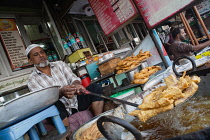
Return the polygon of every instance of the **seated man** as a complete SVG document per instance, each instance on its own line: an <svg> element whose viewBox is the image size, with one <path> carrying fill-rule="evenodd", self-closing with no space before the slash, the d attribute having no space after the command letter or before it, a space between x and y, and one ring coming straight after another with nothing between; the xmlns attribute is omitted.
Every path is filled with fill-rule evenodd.
<svg viewBox="0 0 210 140"><path fill-rule="evenodd" d="M26 54L30 63L33 63L36 68L29 77L28 82L28 87L30 91L34 91L55 85L60 85L60 94L59 92L60 99L54 104L58 109L60 113L60 116L64 123L65 126L69 124L72 131L76 130L82 124L91 119L91 114L88 110L89 106L91 106L95 116L99 115L103 110L103 98L98 97L90 95L82 95L79 90L85 88L81 85L81 81L79 77L77 77L65 63L61 61L51 62L48 61L48 57L45 52L38 44L33 44L28 46L26 50ZM102 94L102 88L97 84L92 84L86 88L86 89L95 93Z"/></svg>

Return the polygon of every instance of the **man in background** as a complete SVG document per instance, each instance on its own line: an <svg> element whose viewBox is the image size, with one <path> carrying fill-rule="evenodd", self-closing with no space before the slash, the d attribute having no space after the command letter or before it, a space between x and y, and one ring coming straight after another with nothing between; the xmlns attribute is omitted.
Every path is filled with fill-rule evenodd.
<svg viewBox="0 0 210 140"><path fill-rule="evenodd" d="M186 40L186 34L183 28L175 28L172 33L172 37L174 38L174 42L171 45L169 49L172 54L174 58L174 60L175 60L180 57L184 56L188 56L195 59L193 52L196 51L201 50L210 45L210 40L205 42L204 43L193 46L193 45L182 42L182 41Z"/></svg>
<svg viewBox="0 0 210 140"><path fill-rule="evenodd" d="M174 41L173 36L172 38L172 33L174 29L174 27L171 27L169 32L166 37L163 44L166 51L168 55L171 60L174 60L174 58L170 51L170 49L169 49L171 45Z"/></svg>

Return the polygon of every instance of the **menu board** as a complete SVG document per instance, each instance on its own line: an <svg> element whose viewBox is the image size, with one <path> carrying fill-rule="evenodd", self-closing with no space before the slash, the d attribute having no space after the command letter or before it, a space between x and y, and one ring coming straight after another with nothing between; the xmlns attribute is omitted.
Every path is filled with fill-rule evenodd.
<svg viewBox="0 0 210 140"><path fill-rule="evenodd" d="M28 59L27 58L25 54L25 46L22 40L16 25L15 19L0 19L0 37L2 41L4 47L10 62L11 66L11 67L13 70L17 68L23 67L29 65Z"/></svg>
<svg viewBox="0 0 210 140"><path fill-rule="evenodd" d="M134 0L134 1L142 16L148 28L150 28L150 29L154 27L163 21L172 16L185 7L190 4L196 0Z"/></svg>
<svg viewBox="0 0 210 140"><path fill-rule="evenodd" d="M109 35L112 34L120 29L126 25L130 23L129 22L133 20L138 16L138 12L132 1L133 0L89 0L89 2L101 26L103 31L104 31L105 35Z"/></svg>
<svg viewBox="0 0 210 140"><path fill-rule="evenodd" d="M198 11L199 11L200 14L203 14L210 11L210 0L202 0L202 2L196 6Z"/></svg>

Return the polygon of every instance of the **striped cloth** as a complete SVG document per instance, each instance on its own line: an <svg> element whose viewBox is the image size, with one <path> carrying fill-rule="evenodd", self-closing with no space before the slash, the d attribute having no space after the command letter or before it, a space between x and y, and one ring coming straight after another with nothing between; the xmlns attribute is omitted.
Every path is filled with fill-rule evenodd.
<svg viewBox="0 0 210 140"><path fill-rule="evenodd" d="M82 111L75 113L68 118L70 126L70 130L73 132L75 131L82 125L86 122L92 119L93 118L93 114L88 110L84 110L86 111Z"/></svg>
<svg viewBox="0 0 210 140"><path fill-rule="evenodd" d="M67 85L71 85L75 80L81 81L81 79L75 75L72 71L67 65L67 64L61 61L58 61L54 62L50 62L51 76L47 75L43 73L37 69L35 69L29 77L28 82L28 87L30 91L34 91L49 87L56 85L58 85L62 87ZM65 105L66 109L70 116L72 113L71 108L73 108L78 109L78 105L77 96L75 95L72 99L68 99L64 97L60 98L60 101Z"/></svg>

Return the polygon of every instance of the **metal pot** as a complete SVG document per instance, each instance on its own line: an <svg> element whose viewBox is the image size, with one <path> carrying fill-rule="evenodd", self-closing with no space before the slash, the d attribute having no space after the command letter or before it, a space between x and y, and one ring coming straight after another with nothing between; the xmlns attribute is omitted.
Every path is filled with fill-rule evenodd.
<svg viewBox="0 0 210 140"><path fill-rule="evenodd" d="M106 121L105 125L107 122L109 125L112 124L113 120L110 121L110 118L105 117L103 116L114 116L114 119L117 120L116 117L121 119L120 120L122 121L122 119L129 123L125 123L127 124L132 123L133 120L137 118L134 117L127 114L137 108L127 105L121 105L114 109L104 113L94 118L82 126L76 131L72 134L71 139L76 140L76 135L77 137L77 138L92 125L92 124L97 122L98 124L98 120L100 120L101 116L104 120L104 117ZM104 129L109 131L109 133L107 133L108 136L111 131L114 139L118 138L119 139L123 138L118 135L120 135L122 136L124 132L122 131L125 129L120 127L118 128L112 126L108 126L110 127L105 126ZM205 89L204 85L209 82L207 82L210 78L210 74L206 76L201 76L201 83L199 83L199 88L195 95L193 96L198 97L203 97L203 89ZM131 102L135 103L140 104L142 103L142 99L151 92L152 89L150 89L148 90L142 94L140 93L129 99L128 101ZM207 125L206 129L201 130L197 131L194 133L189 133L188 132L187 137L190 136L189 137L195 134L195 133L198 134L198 137L205 137L203 138L209 137L209 131L210 129ZM160 114L155 117L154 116L154 121L157 116L158 119L165 118L167 115L170 119L171 116L173 119L173 114L172 116L170 115L173 111L176 115L178 113L172 109L168 112L165 112ZM141 132L138 130L140 134L144 135L143 134L146 132ZM209 95L208 91L204 92L207 94L204 94L209 96ZM186 104L183 104L178 107L182 108L181 107ZM183 135L179 136L176 137L184 137L187 135L181 136ZM120 121L116 121L119 122L116 124L120 124ZM100 123L103 123L103 121L100 121ZM176 123L176 120L173 122ZM125 124L123 121L122 124ZM106 133L104 136L106 137ZM208 86L208 85L209 84L205 85ZM162 119L163 121L165 120L163 119ZM205 134L202 133L206 132L205 133Z"/></svg>
<svg viewBox="0 0 210 140"><path fill-rule="evenodd" d="M24 119L29 116L34 114L42 110L56 102L59 98L59 86L53 86L51 87L50 87L33 92L30 92L22 95L16 98L14 98L1 104L0 105L0 129L6 128L6 127Z"/></svg>

